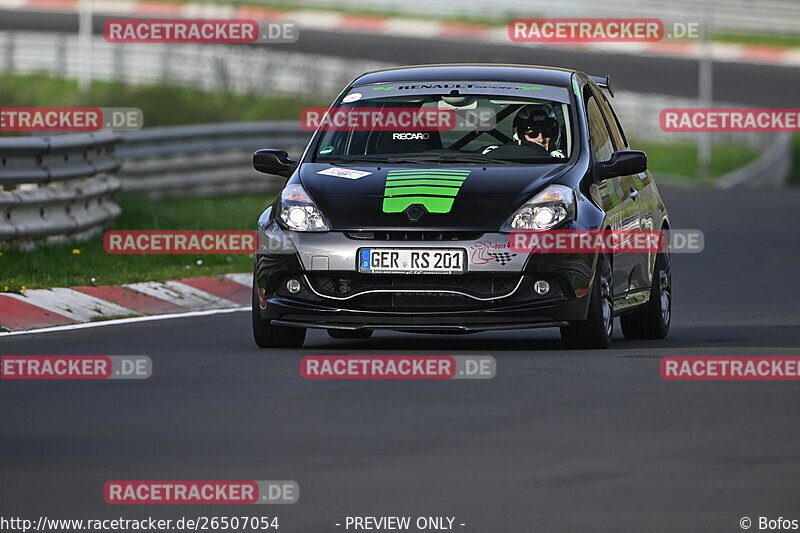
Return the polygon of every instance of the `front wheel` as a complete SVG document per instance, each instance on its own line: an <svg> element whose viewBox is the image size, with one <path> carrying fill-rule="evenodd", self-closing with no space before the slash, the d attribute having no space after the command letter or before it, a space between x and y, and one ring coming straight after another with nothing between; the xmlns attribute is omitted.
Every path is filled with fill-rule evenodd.
<svg viewBox="0 0 800 533"><path fill-rule="evenodd" d="M641 310L620 317L621 328L624 336L629 339L662 339L666 337L670 329L672 300L671 273L671 260L669 254L661 253L657 255L649 301Z"/></svg>
<svg viewBox="0 0 800 533"><path fill-rule="evenodd" d="M572 322L569 326L560 327L562 341L567 348L597 349L604 349L610 346L613 328L613 286L611 262L608 256L603 254L599 256L586 320Z"/></svg>
<svg viewBox="0 0 800 533"><path fill-rule="evenodd" d="M254 340L257 345L262 348L298 348L302 346L304 342L306 334L306 328L298 328L272 325L269 320L266 320L261 317L259 304L257 280L254 273L253 281L252 300L252 321Z"/></svg>

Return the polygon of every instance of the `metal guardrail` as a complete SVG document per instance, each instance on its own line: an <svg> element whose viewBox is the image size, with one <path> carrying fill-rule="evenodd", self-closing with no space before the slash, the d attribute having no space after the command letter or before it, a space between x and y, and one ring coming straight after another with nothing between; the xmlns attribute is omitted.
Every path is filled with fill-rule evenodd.
<svg viewBox="0 0 800 533"><path fill-rule="evenodd" d="M301 129L296 121L266 121L260 122L228 123L152 128L124 134L117 151L124 163L118 175L122 181L122 190L128 192L148 192L150 196L228 194L274 190L284 179L257 173L252 166L252 153L259 148L274 147L284 149L295 155L301 153L311 134Z"/></svg>
<svg viewBox="0 0 800 533"><path fill-rule="evenodd" d="M793 134L789 132L780 132L775 135L773 143L754 160L745 166L730 172L720 177L717 184L719 188L726 189L738 187L755 187L780 188L784 186L793 168Z"/></svg>
<svg viewBox="0 0 800 533"><path fill-rule="evenodd" d="M0 140L0 184L4 189L0 194L0 240L36 239L58 235L82 235L120 215L120 208L113 200L113 196L121 187L120 180L110 175L121 165L113 150L120 136L109 132L45 137L8 138Z"/></svg>
<svg viewBox="0 0 800 533"><path fill-rule="evenodd" d="M121 134L106 132L46 137L0 138L0 213L0 241L16 241L87 237L121 213L112 196L117 192L146 192L152 196L220 195L275 190L284 180L256 172L252 167L252 152L259 148L278 147L299 155L311 135L295 122L277 121L211 124L156 128Z"/></svg>
<svg viewBox="0 0 800 533"><path fill-rule="evenodd" d="M199 90L252 95L286 95L328 103L353 79L364 72L392 66L385 62L285 51L266 46L246 46L234 44L146 43L109 43L100 35L92 39L92 76L94 80L112 81L134 86L162 84ZM23 74L48 73L56 77L74 79L78 77L80 69L79 37L75 34L26 31L0 31L0 71Z"/></svg>

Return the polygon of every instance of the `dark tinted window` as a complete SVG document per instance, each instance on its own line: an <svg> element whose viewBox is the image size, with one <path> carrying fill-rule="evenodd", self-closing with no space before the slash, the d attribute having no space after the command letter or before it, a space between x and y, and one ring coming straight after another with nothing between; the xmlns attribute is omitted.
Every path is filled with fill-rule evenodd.
<svg viewBox="0 0 800 533"><path fill-rule="evenodd" d="M602 91L596 91L597 101L607 120L606 121L615 145L618 150L624 150L628 146L626 138L616 115Z"/></svg>
<svg viewBox="0 0 800 533"><path fill-rule="evenodd" d="M595 161L605 161L609 159L614 151L614 147L612 143L611 137L600 109L594 96L590 96L586 103L587 118L591 149Z"/></svg>

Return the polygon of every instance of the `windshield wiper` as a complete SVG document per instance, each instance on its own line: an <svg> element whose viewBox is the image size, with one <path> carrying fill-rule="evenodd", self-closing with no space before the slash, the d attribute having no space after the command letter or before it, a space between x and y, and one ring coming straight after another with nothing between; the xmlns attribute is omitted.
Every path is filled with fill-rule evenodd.
<svg viewBox="0 0 800 533"><path fill-rule="evenodd" d="M510 164L511 161L487 158L475 156L447 154L441 154L436 156L406 157L408 158L389 158L387 162L434 162L453 163L468 162L485 163Z"/></svg>

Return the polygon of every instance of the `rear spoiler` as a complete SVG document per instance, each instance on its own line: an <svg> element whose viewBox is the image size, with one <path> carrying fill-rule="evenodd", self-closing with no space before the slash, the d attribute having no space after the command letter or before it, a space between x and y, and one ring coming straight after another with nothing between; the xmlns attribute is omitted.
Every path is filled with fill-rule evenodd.
<svg viewBox="0 0 800 533"><path fill-rule="evenodd" d="M606 73L605 77L597 76L588 76L601 88L607 90L612 97L615 97L610 83L610 75Z"/></svg>

